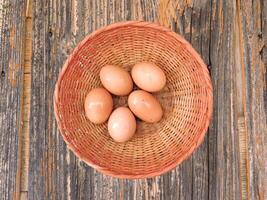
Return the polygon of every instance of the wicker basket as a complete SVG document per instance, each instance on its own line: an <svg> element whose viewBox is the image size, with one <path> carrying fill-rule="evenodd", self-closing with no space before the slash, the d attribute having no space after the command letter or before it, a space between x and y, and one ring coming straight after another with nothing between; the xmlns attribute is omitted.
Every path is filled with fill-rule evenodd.
<svg viewBox="0 0 267 200"><path fill-rule="evenodd" d="M168 29L153 23L134 21L129 22L117 23L100 29L85 38L75 49L66 61L60 74L55 88L54 103L55 115L62 135L69 148L82 160L102 173L116 177L125 178L144 178L159 175L175 167L189 156L199 145L203 140L211 118L213 98L211 80L205 64L190 44L181 37ZM105 64L112 64L122 66L129 71L136 62L149 61L155 63L163 69L167 77L167 84L163 90L154 94L161 104L164 111L163 119L159 123L149 124L141 121L137 121L137 133L129 142L122 144L115 143L110 137L107 131L107 124L97 125L92 124L85 116L84 105L85 96L93 88L101 86L99 71ZM127 97L114 97L115 107L127 104Z"/></svg>

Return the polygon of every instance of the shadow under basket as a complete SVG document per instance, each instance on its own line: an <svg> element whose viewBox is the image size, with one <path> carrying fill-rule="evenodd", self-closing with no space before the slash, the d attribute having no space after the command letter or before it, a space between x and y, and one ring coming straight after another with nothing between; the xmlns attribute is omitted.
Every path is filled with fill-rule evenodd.
<svg viewBox="0 0 267 200"><path fill-rule="evenodd" d="M145 178L159 175L170 170L186 159L202 142L208 127L211 118L213 103L212 85L207 67L196 51L182 37L166 28L154 23L135 21L113 24L95 31L78 44L65 63L57 81L54 97L54 110L60 131L69 148L82 160L100 172L111 176L123 178ZM107 64L119 65L129 71L133 65L142 61L148 61L156 64L166 73L167 83L164 89L154 95L162 105L164 112L163 119L154 125L137 120L137 132L131 140L125 143L115 143L107 132L107 123L95 125L86 118L84 108L85 97L92 88L101 87L99 75L100 69ZM115 108L122 105L127 105L127 97L114 97Z"/></svg>

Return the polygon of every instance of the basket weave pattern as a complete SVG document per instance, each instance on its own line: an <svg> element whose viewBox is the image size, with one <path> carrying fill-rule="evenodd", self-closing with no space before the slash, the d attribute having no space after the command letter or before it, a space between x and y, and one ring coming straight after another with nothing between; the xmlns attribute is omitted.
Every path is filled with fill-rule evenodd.
<svg viewBox="0 0 267 200"><path fill-rule="evenodd" d="M173 168L187 158L203 140L209 124L212 112L212 87L209 73L203 61L190 44L181 37L168 29L152 23L131 21L111 25L103 28L86 37L75 49L65 63L61 72L55 89L54 106L56 118L62 135L68 146L77 156L96 169L108 175L124 178L141 178L150 177L161 174ZM141 121L137 121L137 133L128 143L118 144L111 139L107 130L107 124L95 125L86 118L83 105L86 96L92 88L101 87L99 75L101 67L107 64L120 65L129 71L134 64L143 61L152 62L161 67L167 76L167 84L163 90L154 94L163 107L164 115L160 123L150 124ZM127 97L114 97L115 107L127 104Z"/></svg>

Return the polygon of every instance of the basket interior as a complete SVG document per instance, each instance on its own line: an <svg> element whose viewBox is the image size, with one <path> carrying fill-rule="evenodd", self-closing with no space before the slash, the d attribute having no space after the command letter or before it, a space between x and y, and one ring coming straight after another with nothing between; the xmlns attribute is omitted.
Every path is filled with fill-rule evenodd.
<svg viewBox="0 0 267 200"><path fill-rule="evenodd" d="M62 77L58 84L59 88L57 106L58 121L64 139L79 157L103 172L112 175L122 175L126 177L158 174L167 168L183 160L188 153L195 147L197 142L207 127L207 111L210 106L210 99L207 95L207 81L204 77L203 67L183 42L164 31L152 27L128 25L104 30L85 40L74 52ZM84 100L89 91L93 88L101 86L99 75L100 69L107 64L119 65L130 71L134 64L143 61L148 61L154 63L163 69L167 78L167 84L163 90L154 94L161 104L164 111L163 119L159 123L150 124L137 120L137 133L129 142L121 144L114 142L110 137L107 130L107 124L95 125L86 118L84 108ZM114 97L115 107L127 105L127 97Z"/></svg>

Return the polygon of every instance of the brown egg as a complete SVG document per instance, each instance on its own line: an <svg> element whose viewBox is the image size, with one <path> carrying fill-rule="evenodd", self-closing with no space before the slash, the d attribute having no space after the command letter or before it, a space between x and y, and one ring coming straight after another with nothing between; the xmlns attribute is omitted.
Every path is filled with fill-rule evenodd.
<svg viewBox="0 0 267 200"><path fill-rule="evenodd" d="M164 73L161 68L152 63L143 62L135 65L134 66L131 72L131 73L133 80L138 87L149 92L155 92L159 91L165 86L166 82L166 77Z"/></svg>
<svg viewBox="0 0 267 200"><path fill-rule="evenodd" d="M113 102L111 94L105 89L103 88L95 88L90 91L86 97L85 102L84 104L86 117L92 122L96 124L99 124L105 122L108 118L112 111L113 106Z"/></svg>
<svg viewBox="0 0 267 200"><path fill-rule="evenodd" d="M156 98L149 93L145 91L141 90L136 90L129 95L128 101L128 105L132 112L139 118L146 122L152 123L157 122L162 118L163 113L161 105L159 103Z"/></svg>
<svg viewBox="0 0 267 200"><path fill-rule="evenodd" d="M113 111L109 119L108 124L108 130L111 137L117 142L125 142L131 139L134 134L136 130L136 120L134 116L130 110L126 107L119 107Z"/></svg>
<svg viewBox="0 0 267 200"><path fill-rule="evenodd" d="M133 83L132 79L130 75L127 71L120 67L112 65L107 65L103 67L100 72L100 78L103 85L107 90L113 94L120 96L128 95L132 90L133 88Z"/></svg>

